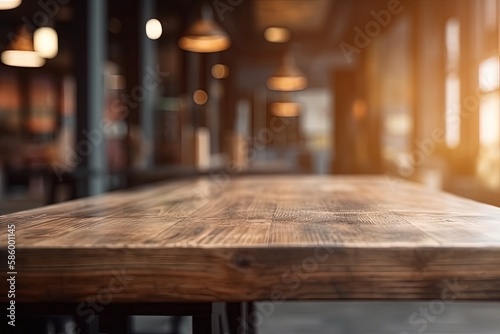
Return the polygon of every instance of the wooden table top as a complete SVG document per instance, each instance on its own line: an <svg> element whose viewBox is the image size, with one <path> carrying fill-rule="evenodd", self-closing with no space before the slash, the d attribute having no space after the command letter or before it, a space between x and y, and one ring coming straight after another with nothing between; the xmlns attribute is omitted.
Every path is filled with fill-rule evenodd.
<svg viewBox="0 0 500 334"><path fill-rule="evenodd" d="M164 184L64 203L0 217L2 261L0 269L6 273L7 224L16 224L17 301L79 301L111 289L114 301L132 302L177 301L229 301L295 299L425 299L442 298L488 300L500 300L500 209L429 189L408 182L381 177L258 176L216 180L207 178Z"/></svg>

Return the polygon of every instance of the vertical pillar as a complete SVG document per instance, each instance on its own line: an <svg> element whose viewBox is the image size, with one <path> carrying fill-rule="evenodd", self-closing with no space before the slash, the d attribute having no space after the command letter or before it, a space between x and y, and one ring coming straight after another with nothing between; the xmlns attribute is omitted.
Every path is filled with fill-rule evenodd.
<svg viewBox="0 0 500 334"><path fill-rule="evenodd" d="M220 151L219 143L220 121L220 116L221 100L223 92L222 89L222 84L220 79L214 79L211 74L211 67L218 62L216 61L221 57L217 54L210 54L205 56L206 60L206 69L205 73L207 84L207 91L209 98L206 110L206 124L210 131L210 149L212 153L219 153Z"/></svg>
<svg viewBox="0 0 500 334"><path fill-rule="evenodd" d="M187 123L183 129L182 139L183 141L183 164L191 166L195 166L196 164L194 152L195 152L195 134L200 122L198 106L193 102L193 94L199 87L199 76L200 54L189 52L185 52L186 70L186 114Z"/></svg>
<svg viewBox="0 0 500 334"><path fill-rule="evenodd" d="M141 100L146 95L143 89L139 73L140 63L139 56L141 44L139 35L144 33L146 27L142 26L142 31L139 30L141 19L139 14L141 6L140 0L130 0L118 8L117 13L120 21L124 22L123 27L123 31L120 35L120 42L125 52L123 56L123 73L126 79L126 91L120 96L127 108L128 112L126 119L128 129L127 148L127 165L130 170L136 167L137 159L141 146L138 141L141 137L140 125L141 119L140 113L142 105ZM136 182L129 177L127 182L130 185Z"/></svg>
<svg viewBox="0 0 500 334"><path fill-rule="evenodd" d="M77 84L77 129L75 150L79 163L78 167L87 173L80 183L79 196L100 194L106 190L106 175L105 140L102 125L105 92L104 79L104 64L106 57L106 42L107 30L106 20L107 2L102 0L79 0L76 5L78 11L75 44L76 55L75 68Z"/></svg>
<svg viewBox="0 0 500 334"><path fill-rule="evenodd" d="M200 82L201 56L199 53L187 52L188 70L187 76L188 84L188 105L192 107L189 108L192 121L191 125L194 127L194 132L199 127L200 123L199 107L194 103L193 99L193 95L196 90L200 89Z"/></svg>
<svg viewBox="0 0 500 334"><path fill-rule="evenodd" d="M474 175L479 154L480 138L479 128L480 124L480 105L478 95L479 66L481 50L481 42L477 37L483 32L479 31L478 21L481 16L479 12L479 4L475 2L464 2L459 5L461 23L460 30L461 35L460 62L461 69L460 70L461 83L460 94L461 106L467 106L461 108L460 122L461 132L461 139L459 147L460 156L458 165L456 163L457 173L463 175ZM466 104L471 100L476 100L477 104Z"/></svg>
<svg viewBox="0 0 500 334"><path fill-rule="evenodd" d="M153 17L155 10L155 0L144 0L139 3L139 10L140 14L138 30L140 50L139 59L139 78L145 93L140 105L140 122L143 139L147 142L150 148L154 147L155 133L155 112L159 83L155 80L158 78L151 78L151 72L155 72L158 64L156 42L146 37L145 28L147 21ZM151 149L146 156L143 167L152 167L154 160L153 150Z"/></svg>

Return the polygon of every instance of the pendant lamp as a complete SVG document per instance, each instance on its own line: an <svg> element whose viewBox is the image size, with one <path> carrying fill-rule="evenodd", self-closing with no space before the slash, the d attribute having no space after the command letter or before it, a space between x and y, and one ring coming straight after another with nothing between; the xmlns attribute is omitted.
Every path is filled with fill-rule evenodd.
<svg viewBox="0 0 500 334"><path fill-rule="evenodd" d="M9 66L22 67L42 67L45 63L45 59L40 56L39 53L34 50L32 34L26 26L21 26L18 34L12 39L10 44L0 56L2 63Z"/></svg>
<svg viewBox="0 0 500 334"><path fill-rule="evenodd" d="M51 59L57 56L58 52L58 36L56 31L51 27L40 27L34 32L33 39L34 50L42 57L47 59Z"/></svg>
<svg viewBox="0 0 500 334"><path fill-rule="evenodd" d="M13 9L19 6L22 2L22 0L0 0L0 10L6 10Z"/></svg>
<svg viewBox="0 0 500 334"><path fill-rule="evenodd" d="M298 91L306 89L308 85L308 81L303 73L296 65L295 60L290 54L286 54L281 65L272 77L267 80L267 85L268 89L276 91Z"/></svg>
<svg viewBox="0 0 500 334"><path fill-rule="evenodd" d="M302 109L301 103L296 102L287 94L283 94L280 100L277 101L270 104L270 111L272 115L279 117L296 117L300 116Z"/></svg>
<svg viewBox="0 0 500 334"><path fill-rule="evenodd" d="M203 53L208 53L219 52L228 49L231 44L230 38L220 25L213 19L213 13L211 7L206 5L201 8L201 18L194 22L187 30L179 40L178 44L181 49L192 52Z"/></svg>

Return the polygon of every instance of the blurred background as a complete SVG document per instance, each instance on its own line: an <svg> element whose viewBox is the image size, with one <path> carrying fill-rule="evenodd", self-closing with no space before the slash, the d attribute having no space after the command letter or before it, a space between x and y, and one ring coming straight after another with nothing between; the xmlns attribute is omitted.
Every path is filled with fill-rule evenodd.
<svg viewBox="0 0 500 334"><path fill-rule="evenodd" d="M402 177L494 205L500 205L500 153L499 50L500 0L216 0L206 1L188 0L0 0L0 214L163 180L205 175L221 181L233 176L261 173L386 174L389 184Z"/></svg>
<svg viewBox="0 0 500 334"><path fill-rule="evenodd" d="M320 174L385 174L390 188L403 178L494 205L500 206L500 0L51 0L0 0L0 215L68 200L159 181L204 175L220 183L240 175L297 173ZM331 304L283 305L261 328L262 333L365 333L408 332L407 316L420 307L420 303ZM436 332L498 333L498 310L490 304L455 304L429 330ZM173 332L176 320L137 318L136 332ZM188 320L181 325L189 329Z"/></svg>

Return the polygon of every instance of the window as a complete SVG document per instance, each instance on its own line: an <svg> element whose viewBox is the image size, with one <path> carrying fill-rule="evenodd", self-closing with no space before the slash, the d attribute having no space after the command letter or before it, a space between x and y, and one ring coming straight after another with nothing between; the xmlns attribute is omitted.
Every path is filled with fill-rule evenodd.
<svg viewBox="0 0 500 334"><path fill-rule="evenodd" d="M446 73L445 94L445 115L446 143L449 148L456 148L460 142L460 80L459 73L460 51L460 22L455 18L450 18L447 23L445 32L447 65Z"/></svg>
<svg viewBox="0 0 500 334"><path fill-rule="evenodd" d="M479 84L481 96L479 119L479 128L480 148L477 169L478 176L489 186L494 187L500 187L500 89L500 58L497 56L483 60L479 66Z"/></svg>

